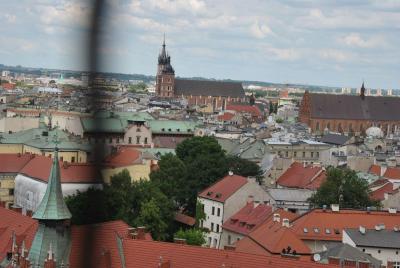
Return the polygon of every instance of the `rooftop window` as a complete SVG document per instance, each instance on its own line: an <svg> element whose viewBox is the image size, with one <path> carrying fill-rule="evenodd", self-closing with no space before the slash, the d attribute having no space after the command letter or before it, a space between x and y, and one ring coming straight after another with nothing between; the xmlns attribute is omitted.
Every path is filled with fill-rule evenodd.
<svg viewBox="0 0 400 268"><path fill-rule="evenodd" d="M331 234L331 233L330 229L326 228L325 231L326 234Z"/></svg>
<svg viewBox="0 0 400 268"><path fill-rule="evenodd" d="M306 228L304 228L303 231L304 233L308 233L308 229Z"/></svg>
<svg viewBox="0 0 400 268"><path fill-rule="evenodd" d="M319 228L314 228L314 232L317 233L319 233Z"/></svg>
<svg viewBox="0 0 400 268"><path fill-rule="evenodd" d="M338 229L334 229L334 233L336 234L340 234L340 230Z"/></svg>

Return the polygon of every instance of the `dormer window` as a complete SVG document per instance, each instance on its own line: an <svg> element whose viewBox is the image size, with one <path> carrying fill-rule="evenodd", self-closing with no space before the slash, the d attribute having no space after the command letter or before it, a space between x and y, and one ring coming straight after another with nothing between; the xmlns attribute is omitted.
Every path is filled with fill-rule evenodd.
<svg viewBox="0 0 400 268"><path fill-rule="evenodd" d="M165 128L160 129L164 132L165 130Z"/></svg>
<svg viewBox="0 0 400 268"><path fill-rule="evenodd" d="M308 229L307 228L303 228L303 232L306 233L308 233Z"/></svg>
<svg viewBox="0 0 400 268"><path fill-rule="evenodd" d="M325 231L326 234L331 234L331 233L330 229L326 228Z"/></svg>
<svg viewBox="0 0 400 268"><path fill-rule="evenodd" d="M334 233L336 234L340 234L340 230L338 229L334 229Z"/></svg>
<svg viewBox="0 0 400 268"><path fill-rule="evenodd" d="M313 231L314 229L314 233L319 233L319 228L314 228Z"/></svg>

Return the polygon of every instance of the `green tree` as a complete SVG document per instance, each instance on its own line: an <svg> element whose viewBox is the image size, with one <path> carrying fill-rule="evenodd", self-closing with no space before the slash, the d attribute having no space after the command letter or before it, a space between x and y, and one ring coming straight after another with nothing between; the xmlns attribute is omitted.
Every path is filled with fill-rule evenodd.
<svg viewBox="0 0 400 268"><path fill-rule="evenodd" d="M370 199L368 184L365 180L361 179L357 176L356 172L349 169L340 169L331 167L327 169L327 179L315 193L311 197L309 200L314 207L322 207L323 205L338 204L342 207L347 208L354 208L358 209L370 206L380 206L379 202Z"/></svg>
<svg viewBox="0 0 400 268"><path fill-rule="evenodd" d="M108 204L103 191L98 189L90 188L84 192L77 191L77 193L71 196L65 198L67 205L72 215L72 223L77 225L88 224L106 221L110 219Z"/></svg>
<svg viewBox="0 0 400 268"><path fill-rule="evenodd" d="M204 237L204 233L202 230L195 228L194 229L190 229L184 230L180 229L175 235L176 238L185 239L187 244L190 245L195 245L200 246L206 243L206 241Z"/></svg>
<svg viewBox="0 0 400 268"><path fill-rule="evenodd" d="M229 170L233 172L235 174L240 175L246 177L256 177L257 181L261 182L262 178L262 173L263 173L259 165L254 162L250 161L246 159L243 159L237 156L227 156L226 160Z"/></svg>
<svg viewBox="0 0 400 268"><path fill-rule="evenodd" d="M166 231L168 227L166 223L162 219L160 207L158 205L156 200L153 198L148 201L142 203L140 212L139 216L136 221L137 225L144 225L148 231L150 231L154 239L160 240L166 238Z"/></svg>

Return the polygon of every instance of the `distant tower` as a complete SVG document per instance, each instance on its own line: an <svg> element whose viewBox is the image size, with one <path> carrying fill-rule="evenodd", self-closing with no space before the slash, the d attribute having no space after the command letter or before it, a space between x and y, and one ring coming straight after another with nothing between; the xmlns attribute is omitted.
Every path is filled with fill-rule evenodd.
<svg viewBox="0 0 400 268"><path fill-rule="evenodd" d="M392 96L393 92L392 94L392 89L387 89L387 96Z"/></svg>
<svg viewBox="0 0 400 268"><path fill-rule="evenodd" d="M159 97L165 97L169 98L174 97L174 93L175 75L173 67L171 66L171 62L170 57L166 51L165 38L165 34L161 52L158 57L158 66L156 80L156 95Z"/></svg>
<svg viewBox="0 0 400 268"><path fill-rule="evenodd" d="M360 95L363 100L365 97L365 89L366 91L364 84L364 83L363 81L360 91Z"/></svg>

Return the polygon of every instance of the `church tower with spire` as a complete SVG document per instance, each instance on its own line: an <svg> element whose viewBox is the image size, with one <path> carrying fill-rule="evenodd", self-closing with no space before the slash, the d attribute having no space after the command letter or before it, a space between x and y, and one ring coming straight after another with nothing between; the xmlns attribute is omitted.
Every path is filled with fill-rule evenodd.
<svg viewBox="0 0 400 268"><path fill-rule="evenodd" d="M158 57L158 66L156 78L156 93L157 97L170 98L174 97L175 74L174 70L172 66L170 57L166 51L165 36L164 34L163 46L162 44L162 49Z"/></svg>
<svg viewBox="0 0 400 268"><path fill-rule="evenodd" d="M54 153L54 156L45 194L41 202L32 217L40 222L30 249L28 257L29 263L34 267L46 267L44 264L53 263L53 265L48 265L47 267L61 267L69 262L69 256L71 244L70 225L70 221L72 216L64 200L61 187L61 183L60 168L58 158L58 149L56 145Z"/></svg>

